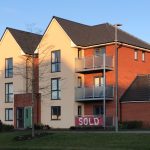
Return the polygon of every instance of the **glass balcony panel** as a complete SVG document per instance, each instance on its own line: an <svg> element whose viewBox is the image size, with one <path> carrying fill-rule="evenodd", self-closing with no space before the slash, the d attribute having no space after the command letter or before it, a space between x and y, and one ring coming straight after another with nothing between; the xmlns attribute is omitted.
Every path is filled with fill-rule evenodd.
<svg viewBox="0 0 150 150"><path fill-rule="evenodd" d="M100 98L98 97L102 98L103 96L103 86L98 86L100 87L95 87L94 90L94 97L96 98Z"/></svg>
<svg viewBox="0 0 150 150"><path fill-rule="evenodd" d="M93 58L91 57L87 57L85 58L84 59L84 65L85 63L84 69L89 69L93 68Z"/></svg>
<svg viewBox="0 0 150 150"><path fill-rule="evenodd" d="M88 71L87 70L89 71L90 70L100 69L104 69L103 58L103 56L90 56L92 57L79 58L75 59L75 64L76 68L75 66L76 72ZM108 70L108 68L111 69L113 68L113 57L111 56L106 56L106 66Z"/></svg>
<svg viewBox="0 0 150 150"><path fill-rule="evenodd" d="M86 87L76 88L75 91L75 97L77 101L80 100L84 100L82 101L88 100L103 99L104 97L104 95L103 91L104 93L103 89L104 91L104 86L100 86L96 87ZM105 89L106 90L105 95L106 99L112 99L114 96L114 90L113 86L106 86Z"/></svg>

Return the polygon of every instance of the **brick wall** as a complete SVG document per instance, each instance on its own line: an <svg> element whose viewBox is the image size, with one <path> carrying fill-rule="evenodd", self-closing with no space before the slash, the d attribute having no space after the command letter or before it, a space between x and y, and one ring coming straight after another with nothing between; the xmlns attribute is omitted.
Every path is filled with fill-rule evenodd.
<svg viewBox="0 0 150 150"><path fill-rule="evenodd" d="M135 49L124 46L120 46L119 48L118 63L118 78L119 84L118 82L119 92L119 99L125 91L126 91L138 74L150 74L150 62L147 60L150 60L150 53L146 52L145 53L145 60L143 63L142 58L142 51L140 50L138 50L138 60L134 60L134 50ZM114 64L114 70L112 71L106 72L106 83L110 85L115 85L115 62ZM111 115L115 116L115 99L112 101L107 101L106 107L106 111L107 115ZM85 79L84 77L85 85L88 86L89 86L93 84L93 77L97 75L102 75L102 73L91 73L93 74L84 75ZM110 45L106 46L106 55L109 55L114 57L114 61L115 59L115 45ZM85 104L84 111L85 109L85 114L89 114L93 112L93 110L92 112L94 101L93 103ZM94 54L94 49L90 48L91 49L85 49L84 52L84 57L91 56ZM119 116L121 112L120 109L120 103L119 105Z"/></svg>
<svg viewBox="0 0 150 150"><path fill-rule="evenodd" d="M121 103L121 121L142 121L145 127L150 127L150 102L130 102L128 103Z"/></svg>
<svg viewBox="0 0 150 150"><path fill-rule="evenodd" d="M16 108L19 107L25 107L32 106L32 94L30 93L26 93L28 94L18 94L14 95L14 125L16 128ZM39 123L41 123L41 95L39 94L35 94L35 104L34 113L35 111L34 121L36 124Z"/></svg>

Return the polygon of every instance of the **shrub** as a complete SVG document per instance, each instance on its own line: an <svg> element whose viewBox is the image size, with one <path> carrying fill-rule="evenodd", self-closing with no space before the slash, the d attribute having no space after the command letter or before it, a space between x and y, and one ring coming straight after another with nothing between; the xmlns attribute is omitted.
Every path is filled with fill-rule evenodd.
<svg viewBox="0 0 150 150"><path fill-rule="evenodd" d="M103 127L99 126L72 126L71 125L70 130L86 130L84 131L89 130L103 130Z"/></svg>
<svg viewBox="0 0 150 150"><path fill-rule="evenodd" d="M2 123L1 131L10 131L14 129L14 126L13 125L3 124Z"/></svg>
<svg viewBox="0 0 150 150"><path fill-rule="evenodd" d="M143 124L142 121L125 121L120 123L120 128L123 129L138 129L142 128Z"/></svg>
<svg viewBox="0 0 150 150"><path fill-rule="evenodd" d="M36 130L42 130L43 128L43 124L35 124L34 127Z"/></svg>
<svg viewBox="0 0 150 150"><path fill-rule="evenodd" d="M34 125L34 126L36 130L46 130L51 129L49 125L37 124Z"/></svg>

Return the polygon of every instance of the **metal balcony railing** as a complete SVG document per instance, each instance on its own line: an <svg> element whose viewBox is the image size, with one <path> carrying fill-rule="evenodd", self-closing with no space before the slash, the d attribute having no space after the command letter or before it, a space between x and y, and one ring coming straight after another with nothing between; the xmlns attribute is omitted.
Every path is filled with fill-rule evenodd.
<svg viewBox="0 0 150 150"><path fill-rule="evenodd" d="M104 60L103 56L90 56L92 57L77 58L75 60L75 68L76 72L80 72L84 71L95 70L104 69ZM111 56L106 56L105 63L105 69L111 69L112 71L113 65L113 57Z"/></svg>
<svg viewBox="0 0 150 150"><path fill-rule="evenodd" d="M103 100L104 98L104 86L99 86L97 87L86 87L76 88L75 91L75 97L76 101L80 101L95 100ZM106 100L110 100L113 99L114 95L114 87L112 86L105 86L105 96Z"/></svg>

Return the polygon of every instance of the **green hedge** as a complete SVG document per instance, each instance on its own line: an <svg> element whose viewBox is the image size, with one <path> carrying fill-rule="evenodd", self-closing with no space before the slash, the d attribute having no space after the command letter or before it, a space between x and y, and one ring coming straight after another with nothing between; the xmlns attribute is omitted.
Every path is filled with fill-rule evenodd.
<svg viewBox="0 0 150 150"><path fill-rule="evenodd" d="M123 129L138 129L142 128L143 124L142 121L125 121L120 123L120 128Z"/></svg>
<svg viewBox="0 0 150 150"><path fill-rule="evenodd" d="M14 129L14 126L13 125L3 124L1 126L0 124L0 129L1 133L3 131L10 131Z"/></svg>
<svg viewBox="0 0 150 150"><path fill-rule="evenodd" d="M35 124L34 126L36 130L47 130L52 128L48 125L39 124Z"/></svg>

